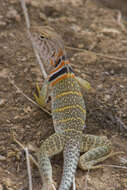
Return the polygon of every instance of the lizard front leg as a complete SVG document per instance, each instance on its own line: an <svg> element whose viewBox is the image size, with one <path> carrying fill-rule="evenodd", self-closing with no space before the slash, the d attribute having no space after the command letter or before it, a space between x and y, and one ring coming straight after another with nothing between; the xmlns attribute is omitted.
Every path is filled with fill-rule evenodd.
<svg viewBox="0 0 127 190"><path fill-rule="evenodd" d="M64 137L61 135L59 135L55 133L48 138L48 139L43 142L37 154L38 161L40 173L42 178L43 184L42 190L54 190L56 189L54 185L54 183L52 179L52 169L51 165L50 160L49 158L59 153L63 150L64 142Z"/></svg>
<svg viewBox="0 0 127 190"><path fill-rule="evenodd" d="M84 170L86 170L100 168L103 166L101 165L95 165L105 160L110 157L115 156L115 155L123 153L124 152L113 152L112 150L112 146L110 141L105 136L101 137L92 135L84 135L83 133L82 141L81 152L87 152L80 157L79 162L79 167Z"/></svg>
<svg viewBox="0 0 127 190"><path fill-rule="evenodd" d="M44 107L46 105L48 97L48 94L49 84L47 79L46 78L41 89L40 88L38 84L36 84L36 87L37 93L34 93L34 96L36 101L40 106Z"/></svg>
<svg viewBox="0 0 127 190"><path fill-rule="evenodd" d="M84 89L88 91L93 91L93 89L88 81L85 80L81 78L76 76L77 77L75 77L80 86Z"/></svg>

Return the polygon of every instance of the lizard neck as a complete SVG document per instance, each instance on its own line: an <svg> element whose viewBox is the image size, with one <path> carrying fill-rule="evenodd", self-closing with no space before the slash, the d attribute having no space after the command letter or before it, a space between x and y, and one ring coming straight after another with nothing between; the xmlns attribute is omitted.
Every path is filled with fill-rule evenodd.
<svg viewBox="0 0 127 190"><path fill-rule="evenodd" d="M55 69L52 70L49 76L49 80L48 80L50 83L52 87L54 85L61 80L68 78L74 78L74 73L68 60L67 61L64 55L60 57L57 62L55 66L56 66Z"/></svg>

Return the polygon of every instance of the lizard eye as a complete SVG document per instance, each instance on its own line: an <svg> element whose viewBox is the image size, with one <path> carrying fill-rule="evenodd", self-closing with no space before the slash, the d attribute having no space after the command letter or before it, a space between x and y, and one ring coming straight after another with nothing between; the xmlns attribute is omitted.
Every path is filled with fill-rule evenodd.
<svg viewBox="0 0 127 190"><path fill-rule="evenodd" d="M40 35L40 39L44 39L45 37L42 35Z"/></svg>

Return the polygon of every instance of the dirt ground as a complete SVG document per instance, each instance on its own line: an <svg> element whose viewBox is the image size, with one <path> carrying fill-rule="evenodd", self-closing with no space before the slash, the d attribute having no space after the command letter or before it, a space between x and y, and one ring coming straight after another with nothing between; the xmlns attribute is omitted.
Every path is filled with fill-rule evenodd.
<svg viewBox="0 0 127 190"><path fill-rule="evenodd" d="M46 1L31 0L27 0L27 5L32 25L49 25L55 28L62 36L67 46L84 49L87 51L74 50L68 49L68 55L76 74L89 81L94 89L94 93L86 92L83 91L87 109L87 118L86 123L87 127L84 132L101 136L106 135L112 141L114 151L124 151L125 154L110 158L102 163L106 165L110 165L127 166L127 131L121 121L127 126L127 33L122 30L116 20L118 13L114 10L110 10L105 8L101 8L89 1L85 6L83 0L50 0ZM32 155L35 155L32 151L34 147L39 147L42 141L53 133L53 127L52 118L47 114L27 100L9 81L9 76L19 88L28 96L33 99L36 81L41 85L43 81L39 67L37 64L31 45L26 33L26 27L22 10L20 4L17 0L5 0L0 3L0 95L0 190L28 190L28 180L26 166L26 161L22 149L13 141L12 134L14 133L18 140L30 148ZM123 168L106 167L92 171L92 169L87 176L87 172L77 169L76 176L76 182L77 190L127 190L127 169ZM53 172L53 178L59 185L61 177L63 160L62 154L52 158ZM40 190L42 184L38 170L33 164L32 166L33 189ZM104 57L107 55L113 58Z"/></svg>

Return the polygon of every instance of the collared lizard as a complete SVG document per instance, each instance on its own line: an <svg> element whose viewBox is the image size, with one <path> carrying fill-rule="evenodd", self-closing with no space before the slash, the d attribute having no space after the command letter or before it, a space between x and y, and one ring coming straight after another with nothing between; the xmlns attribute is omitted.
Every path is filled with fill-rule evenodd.
<svg viewBox="0 0 127 190"><path fill-rule="evenodd" d="M76 170L78 164L82 170L95 169L101 167L101 165L95 165L100 162L112 156L118 154L112 152L112 146L110 141L105 136L103 137L96 136L83 134L83 129L85 125L86 114L86 110L84 100L82 95L80 91L80 85L85 86L85 88L89 88L88 83L77 77L75 75L66 56L66 54L62 40L58 34L52 29L49 27L43 26L41 27L32 27L31 32L34 42L44 63L48 71L51 70L49 75L45 80L44 84L41 89L41 91L37 85L37 90L38 92L35 96L36 100L41 106L45 105L47 99L48 89L50 88L51 93L52 115L55 133L43 142L37 154L38 162L43 184L42 190L50 190L55 189L52 177L52 169L50 161L50 157L51 157L63 151L64 158L64 162L62 178L59 188L59 190L68 190L70 189ZM80 152L84 153L80 158Z"/></svg>

